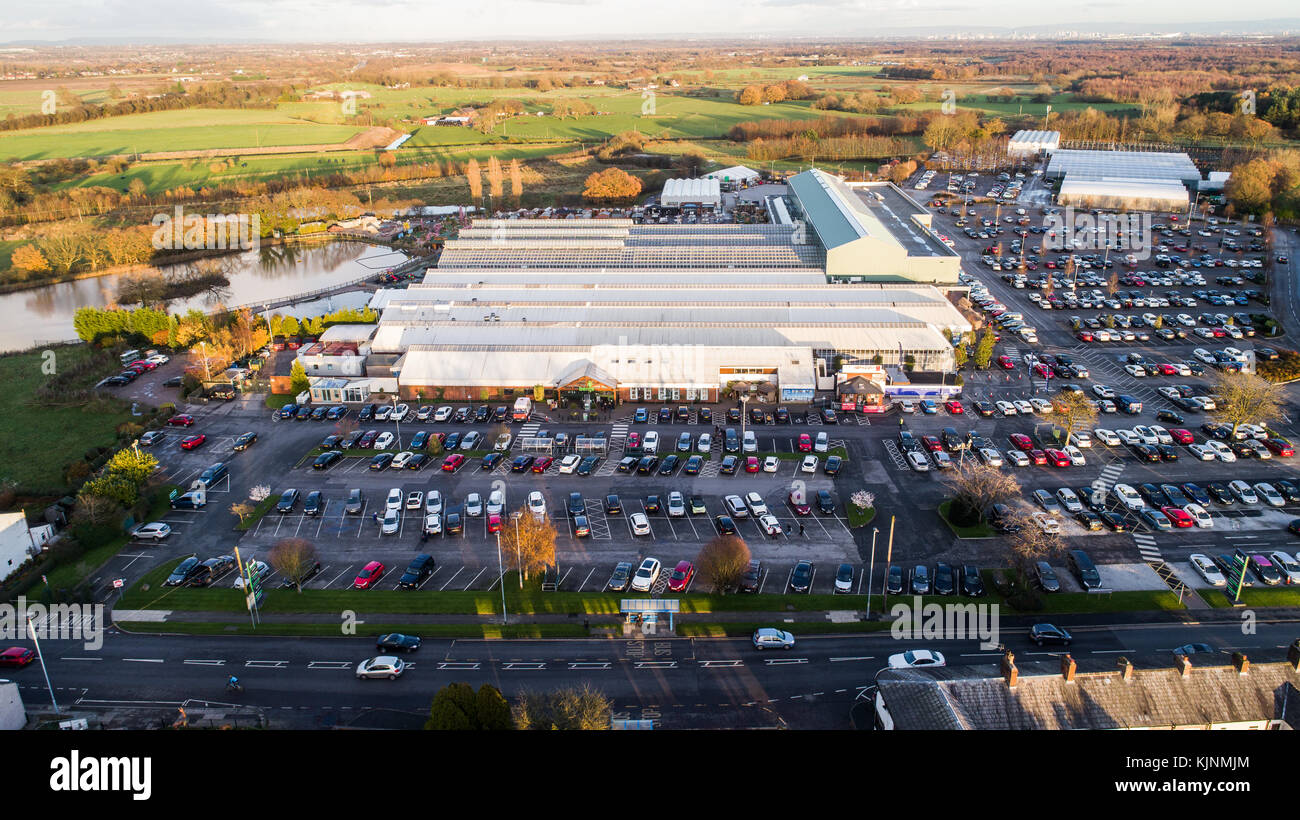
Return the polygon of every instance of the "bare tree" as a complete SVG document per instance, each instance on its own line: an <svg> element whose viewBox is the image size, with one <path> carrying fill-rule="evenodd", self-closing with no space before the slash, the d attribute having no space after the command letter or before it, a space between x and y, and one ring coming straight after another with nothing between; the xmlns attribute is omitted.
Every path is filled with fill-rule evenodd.
<svg viewBox="0 0 1300 820"><path fill-rule="evenodd" d="M1216 409L1212 415L1221 422L1231 424L1234 438L1241 424L1254 424L1265 425L1282 417L1284 402L1283 387L1253 374L1226 370L1215 373L1213 383Z"/></svg>
<svg viewBox="0 0 1300 820"><path fill-rule="evenodd" d="M282 539L273 546L269 554L269 562L273 569L292 582L301 594L302 583L311 573L318 562L318 554L313 544L302 538L291 537Z"/></svg>
<svg viewBox="0 0 1300 820"><path fill-rule="evenodd" d="M239 502L233 504L229 507L229 511L239 517L241 525L255 512L255 506L247 502Z"/></svg>
<svg viewBox="0 0 1300 820"><path fill-rule="evenodd" d="M520 572L525 581L533 573L540 572L555 562L555 548L556 530L548 519L535 517L526 507L522 507L512 516L515 520L503 527L501 534L501 548L509 566Z"/></svg>
<svg viewBox="0 0 1300 820"><path fill-rule="evenodd" d="M978 522L991 504L1020 494L1021 488L1017 479L999 468L978 462L974 459L968 459L949 472L946 482L954 496L949 518L957 525L968 526Z"/></svg>
<svg viewBox="0 0 1300 820"><path fill-rule="evenodd" d="M1083 392L1063 390L1055 396L1053 403L1053 415L1065 432L1063 444L1068 444L1073 433L1080 429L1095 424L1097 417L1097 412Z"/></svg>
<svg viewBox="0 0 1300 820"><path fill-rule="evenodd" d="M594 688L588 682L579 687L570 687L547 693L521 692L512 711L515 725L518 729L553 730L604 730L610 728L612 702L600 691Z"/></svg>
<svg viewBox="0 0 1300 820"><path fill-rule="evenodd" d="M734 535L717 536L704 544L696 558L696 569L702 583L710 587L715 594L724 594L737 586L748 568L751 558L751 552L743 539Z"/></svg>
<svg viewBox="0 0 1300 820"><path fill-rule="evenodd" d="M1013 512L1008 521L1009 529L1014 530L1003 542L1011 562L1022 578L1031 566L1038 561L1047 560L1060 555L1065 550L1065 543L1060 533L1048 533L1042 528L1029 510L1022 508Z"/></svg>

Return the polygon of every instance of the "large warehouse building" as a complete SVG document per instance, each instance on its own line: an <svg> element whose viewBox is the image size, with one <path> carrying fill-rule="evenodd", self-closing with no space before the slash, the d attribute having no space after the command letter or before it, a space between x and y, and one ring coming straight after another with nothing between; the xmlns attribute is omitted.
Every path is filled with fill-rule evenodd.
<svg viewBox="0 0 1300 820"><path fill-rule="evenodd" d="M951 370L954 352L944 333L969 332L970 324L934 283L956 281L958 257L928 230L928 213L891 185L852 186L816 170L790 180L794 225L639 225L630 220L477 220L447 245L437 267L410 288L378 291L370 304L381 312L381 323L370 344L374 358L385 362L407 399L489 400L543 390L548 397L713 402L736 385L777 401L809 401L816 389L830 389L835 362L911 366L924 371Z"/></svg>
<svg viewBox="0 0 1300 820"><path fill-rule="evenodd" d="M1019 130L1008 141L1007 152L1010 157L1027 158L1048 154L1052 154L1059 149L1060 137L1060 131L1028 130Z"/></svg>
<svg viewBox="0 0 1300 820"><path fill-rule="evenodd" d="M1060 182L1058 204L1093 208L1180 211L1186 210L1190 200L1188 189L1196 187L1201 181L1200 172L1186 153L1060 149L1053 152L1044 175L1049 179Z"/></svg>

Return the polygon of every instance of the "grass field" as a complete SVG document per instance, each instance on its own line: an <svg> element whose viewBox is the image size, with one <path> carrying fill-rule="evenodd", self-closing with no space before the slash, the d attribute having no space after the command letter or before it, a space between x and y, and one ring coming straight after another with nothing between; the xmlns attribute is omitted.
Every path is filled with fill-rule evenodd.
<svg viewBox="0 0 1300 820"><path fill-rule="evenodd" d="M87 448L114 444L116 426L130 419L129 412L105 412L105 408L46 407L33 398L34 390L49 377L41 371L45 360L39 350L0 358L0 382L6 386L0 395L0 417L4 418L9 435L0 436L0 481L14 481L24 488L56 488L64 485L63 470L66 464L82 458ZM55 367L69 367L90 352L83 345L56 348L53 359Z"/></svg>
<svg viewBox="0 0 1300 820"><path fill-rule="evenodd" d="M14 132L0 132L0 160L4 161L220 148L341 143L363 130L363 126L320 124L295 118L274 110L190 109L139 114Z"/></svg>

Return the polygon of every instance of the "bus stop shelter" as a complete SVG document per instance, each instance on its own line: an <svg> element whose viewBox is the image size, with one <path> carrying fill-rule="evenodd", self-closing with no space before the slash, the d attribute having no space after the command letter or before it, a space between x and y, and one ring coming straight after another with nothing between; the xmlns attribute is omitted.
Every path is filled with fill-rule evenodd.
<svg viewBox="0 0 1300 820"><path fill-rule="evenodd" d="M674 629L674 615L680 612L680 599L661 599L647 598L645 599L621 599L620 610L625 618L625 633L639 625L642 632L646 634L656 634L660 615L668 614L668 632L672 633Z"/></svg>

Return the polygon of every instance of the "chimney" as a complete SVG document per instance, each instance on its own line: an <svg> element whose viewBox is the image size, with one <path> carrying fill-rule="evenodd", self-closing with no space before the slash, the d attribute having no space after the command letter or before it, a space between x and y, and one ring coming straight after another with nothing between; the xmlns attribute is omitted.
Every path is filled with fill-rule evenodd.
<svg viewBox="0 0 1300 820"><path fill-rule="evenodd" d="M1121 657L1118 662L1121 672L1121 679L1126 682L1131 681L1134 673L1134 668L1132 663L1125 657Z"/></svg>
<svg viewBox="0 0 1300 820"><path fill-rule="evenodd" d="M1192 664L1189 657L1185 655L1176 655L1177 662L1181 677L1185 678L1189 677L1192 668Z"/></svg>
<svg viewBox="0 0 1300 820"><path fill-rule="evenodd" d="M1016 688L1018 681L1018 669L1014 662L1014 654L1009 651L1004 654L1001 664L1001 670L1009 688Z"/></svg>
<svg viewBox="0 0 1300 820"><path fill-rule="evenodd" d="M1296 639L1288 648L1287 655L1287 663L1296 671L1300 671L1300 639Z"/></svg>
<svg viewBox="0 0 1300 820"><path fill-rule="evenodd" d="M1069 683L1074 681L1077 665L1071 655L1067 653L1061 657L1060 664L1062 676L1065 682Z"/></svg>
<svg viewBox="0 0 1300 820"><path fill-rule="evenodd" d="M1247 675L1249 670L1250 664L1247 656L1241 652L1233 652L1233 665L1237 670L1239 675Z"/></svg>

